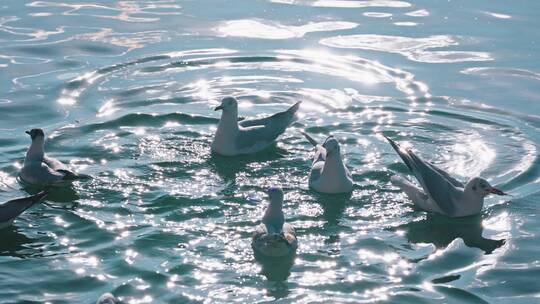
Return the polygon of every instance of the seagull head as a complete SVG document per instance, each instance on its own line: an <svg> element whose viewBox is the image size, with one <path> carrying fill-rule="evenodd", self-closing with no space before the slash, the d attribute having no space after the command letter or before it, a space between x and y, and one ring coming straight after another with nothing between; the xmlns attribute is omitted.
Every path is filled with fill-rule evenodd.
<svg viewBox="0 0 540 304"><path fill-rule="evenodd" d="M508 194L499 189L495 188L496 187L491 186L489 182L483 178L479 177L478 177L471 179L466 187L471 189L471 191L481 196L482 197L484 197L490 194L503 195L508 195Z"/></svg>
<svg viewBox="0 0 540 304"><path fill-rule="evenodd" d="M322 146L326 149L327 157L333 155L339 155L340 151L340 147L338 142L335 138L334 136L330 135L325 141Z"/></svg>
<svg viewBox="0 0 540 304"><path fill-rule="evenodd" d="M232 110L237 109L238 105L236 98L232 97L226 97L221 100L221 104L214 109L215 111L222 110L225 112L228 111Z"/></svg>
<svg viewBox="0 0 540 304"><path fill-rule="evenodd" d="M33 141L36 139L44 139L44 133L42 129L36 128L34 129L29 130L31 131L25 131L26 134L30 135L30 136Z"/></svg>
<svg viewBox="0 0 540 304"><path fill-rule="evenodd" d="M268 197L269 195L270 205L277 205L281 206L283 202L284 194L283 190L279 187L270 187L267 191Z"/></svg>

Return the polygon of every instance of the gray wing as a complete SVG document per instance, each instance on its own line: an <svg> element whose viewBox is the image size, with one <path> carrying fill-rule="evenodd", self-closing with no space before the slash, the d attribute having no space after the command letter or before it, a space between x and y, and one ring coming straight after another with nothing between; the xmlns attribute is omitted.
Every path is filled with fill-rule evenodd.
<svg viewBox="0 0 540 304"><path fill-rule="evenodd" d="M255 231L253 235L253 239L254 241L264 236L265 235L267 235L267 230L265 225L263 224L261 224L257 226Z"/></svg>
<svg viewBox="0 0 540 304"><path fill-rule="evenodd" d="M426 161L425 163L444 177L453 185L458 188L463 188L465 187L463 183L450 176L448 173L443 170L439 168L435 165L431 163Z"/></svg>
<svg viewBox="0 0 540 304"><path fill-rule="evenodd" d="M427 163L417 156L411 151L404 151L392 140L387 137L386 138L411 171L415 176L424 190L433 200L439 207L444 212L449 215L455 214L455 204L462 195L462 191L456 188L453 183L448 180L445 176L440 174L438 170L434 169L431 165Z"/></svg>
<svg viewBox="0 0 540 304"><path fill-rule="evenodd" d="M239 125L244 128L256 126L271 126L274 128L283 128L283 130L291 124L296 120L296 113L299 108L300 102L298 102L285 111L277 113L267 117L252 119L246 119L239 121Z"/></svg>
<svg viewBox="0 0 540 304"><path fill-rule="evenodd" d="M61 172L52 169L42 162L32 162L24 166L21 173L23 179L28 182L35 184L48 184L60 182L64 179L65 174Z"/></svg>
<svg viewBox="0 0 540 304"><path fill-rule="evenodd" d="M312 166L311 171L310 169L309 181L312 182L313 182L319 179L322 173L322 171L324 167L324 161L315 161Z"/></svg>
<svg viewBox="0 0 540 304"><path fill-rule="evenodd" d="M320 144L312 137L304 131L300 131L300 133L304 135L307 140L314 146L315 152L313 163L312 165L320 161L325 161L326 157L326 149Z"/></svg>
<svg viewBox="0 0 540 304"><path fill-rule="evenodd" d="M44 191L32 196L11 200L0 206L0 222L5 222L9 221L13 219L29 208L36 203L42 200L47 194L45 191Z"/></svg>
<svg viewBox="0 0 540 304"><path fill-rule="evenodd" d="M278 113L268 117L259 119L245 120L239 122L240 129L234 145L239 149L243 149L259 145L264 147L274 142L296 119L296 113L299 109L300 101L286 111Z"/></svg>
<svg viewBox="0 0 540 304"><path fill-rule="evenodd" d="M293 226L288 223L284 223L283 226L283 233L286 234L290 234L294 236L296 236L295 230Z"/></svg>
<svg viewBox="0 0 540 304"><path fill-rule="evenodd" d="M66 170L67 168L68 167L58 160L54 158L49 157L45 155L43 158L43 162L49 167L54 170Z"/></svg>

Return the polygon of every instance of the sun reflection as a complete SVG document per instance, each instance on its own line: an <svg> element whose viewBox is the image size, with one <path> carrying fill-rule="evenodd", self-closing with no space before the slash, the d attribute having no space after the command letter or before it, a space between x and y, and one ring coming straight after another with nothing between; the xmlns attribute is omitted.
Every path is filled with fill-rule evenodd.
<svg viewBox="0 0 540 304"><path fill-rule="evenodd" d="M459 141L452 146L450 153L445 153L444 156L450 171L460 175L469 177L480 176L482 172L488 168L496 158L496 152L485 143L479 134L465 135L461 134Z"/></svg>
<svg viewBox="0 0 540 304"><path fill-rule="evenodd" d="M327 31L340 30L353 28L357 26L357 23L347 22L340 22L336 21L328 22L313 22L299 26L289 26L282 24L267 21L263 22L255 20L245 19L247 20L234 20L225 22L217 28L217 32L225 36L231 36L252 38L265 39L282 39L299 38L310 32Z"/></svg>
<svg viewBox="0 0 540 304"><path fill-rule="evenodd" d="M390 0L365 0L361 1L341 0L271 0L272 2L277 3L296 5L300 5L322 7L349 8L379 7L402 8L409 7L412 5L409 3L404 1Z"/></svg>
<svg viewBox="0 0 540 304"><path fill-rule="evenodd" d="M411 60L430 63L443 63L473 61L484 61L493 60L491 54L486 52L458 51L434 51L430 49L452 46L459 44L455 37L444 35L435 35L423 38L415 38L399 36L395 36L368 34L360 34L358 35L338 36L334 37L324 38L319 43L332 47L341 48L352 48L372 50L400 54ZM416 23L406 22L401 22L396 25L408 25L406 26L416 25Z"/></svg>

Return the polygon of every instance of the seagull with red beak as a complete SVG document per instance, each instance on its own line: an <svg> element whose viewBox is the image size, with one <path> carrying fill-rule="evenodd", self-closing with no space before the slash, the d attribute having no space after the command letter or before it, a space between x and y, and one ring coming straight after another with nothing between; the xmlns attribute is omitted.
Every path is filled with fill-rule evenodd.
<svg viewBox="0 0 540 304"><path fill-rule="evenodd" d="M474 177L464 184L450 176L448 173L428 162L423 160L410 150L402 149L396 142L385 136L391 145L419 182L421 189L404 178L396 175L391 177L392 182L403 190L416 206L427 211L434 212L451 217L461 217L474 215L480 213L484 203L484 197L490 194L503 195L509 195L504 192L490 185L488 181L480 177Z"/></svg>

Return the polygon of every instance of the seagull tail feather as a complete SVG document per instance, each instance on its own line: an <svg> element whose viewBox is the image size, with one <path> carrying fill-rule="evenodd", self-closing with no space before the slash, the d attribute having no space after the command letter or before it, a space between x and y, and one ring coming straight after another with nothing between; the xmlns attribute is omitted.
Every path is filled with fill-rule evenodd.
<svg viewBox="0 0 540 304"><path fill-rule="evenodd" d="M59 172L65 175L64 176L62 179L68 181L73 180L90 179L91 177L90 175L82 174L75 173L68 170L67 170L59 169L61 170L56 170Z"/></svg>
<svg viewBox="0 0 540 304"><path fill-rule="evenodd" d="M313 146L317 146L318 144L318 142L312 137L304 131L300 131L300 133L304 135L304 136Z"/></svg>

